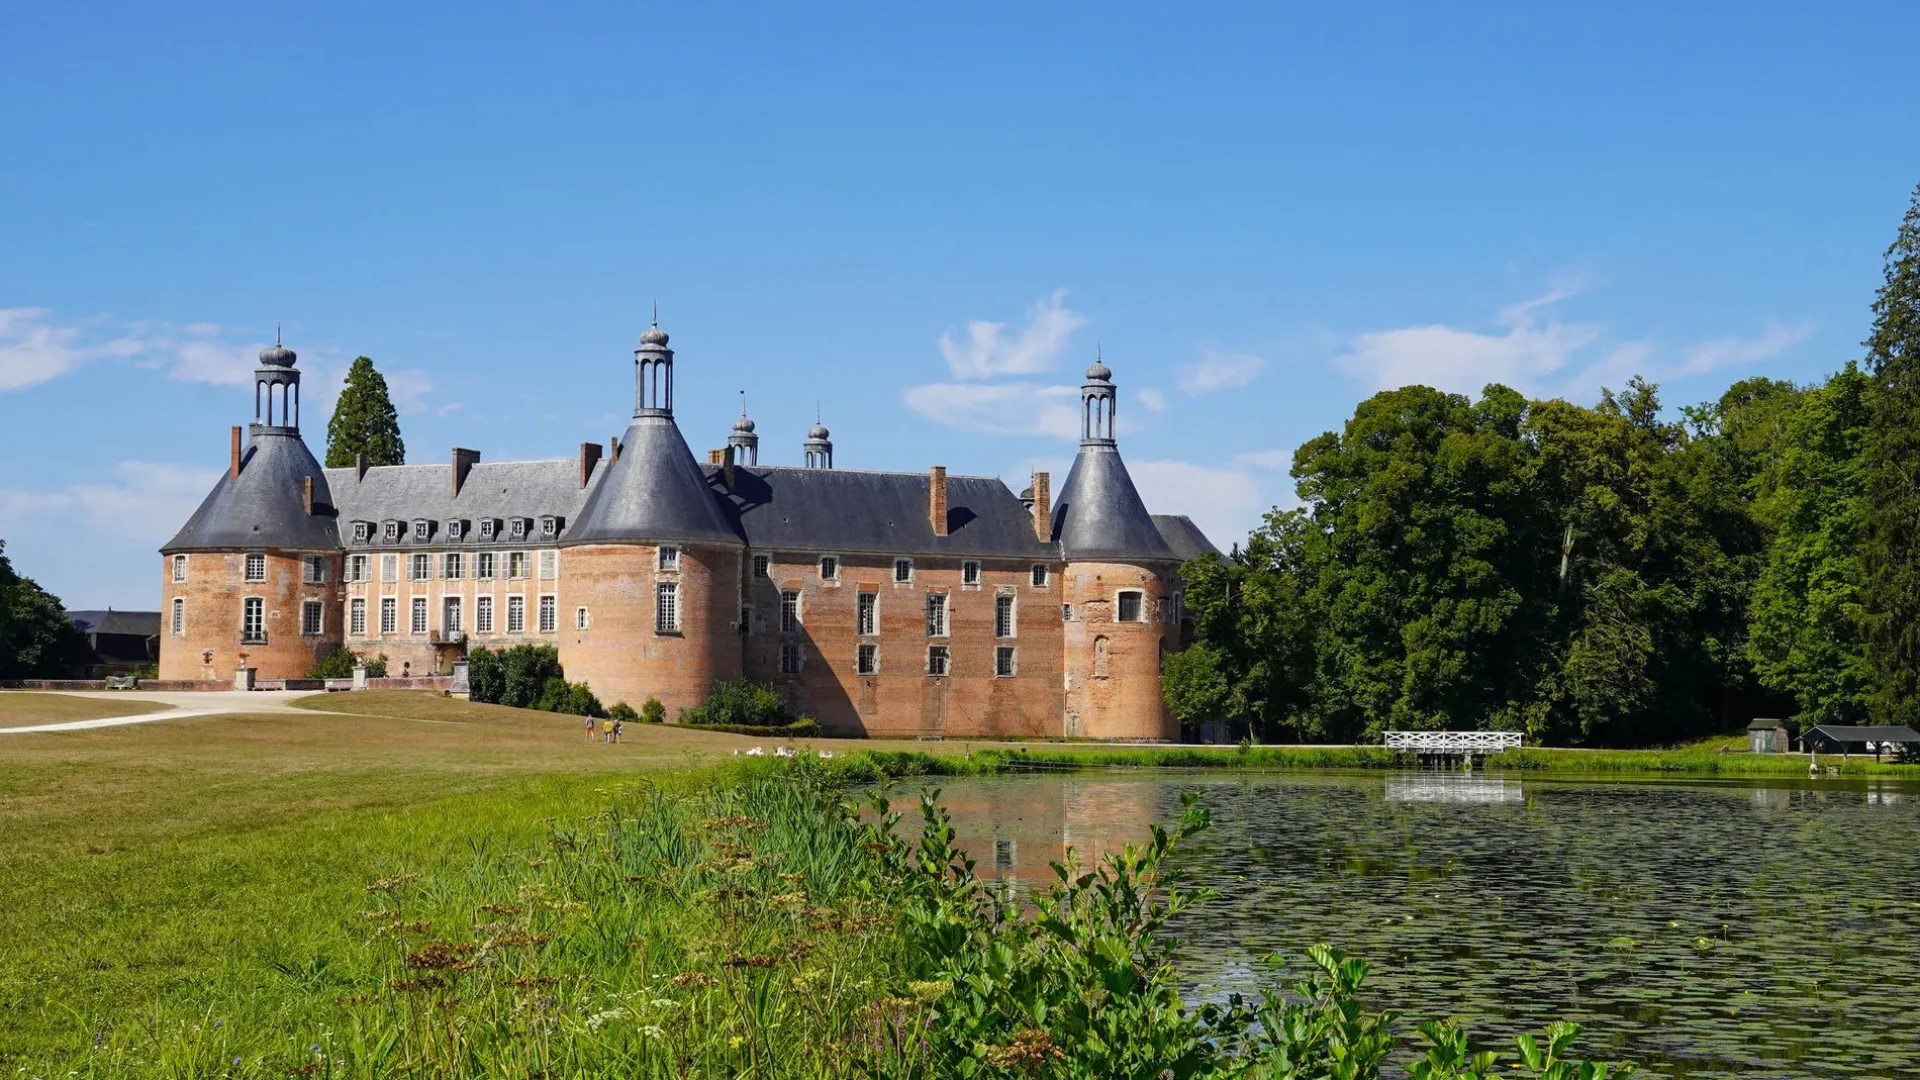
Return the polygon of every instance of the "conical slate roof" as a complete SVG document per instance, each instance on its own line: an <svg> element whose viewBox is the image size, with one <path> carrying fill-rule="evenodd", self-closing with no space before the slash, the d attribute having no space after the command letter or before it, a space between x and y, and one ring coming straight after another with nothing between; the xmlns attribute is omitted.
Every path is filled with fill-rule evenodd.
<svg viewBox="0 0 1920 1080"><path fill-rule="evenodd" d="M297 434L256 433L243 457L239 477L226 472L179 533L162 548L162 552L264 548L304 550L331 550L340 547L335 514L325 474ZM313 480L314 513L307 513L304 501L304 481Z"/></svg>
<svg viewBox="0 0 1920 1080"><path fill-rule="evenodd" d="M744 543L737 530L730 525L718 493L713 490L670 415L637 416L623 438L618 457L605 471L563 539L563 544L674 541Z"/></svg>
<svg viewBox="0 0 1920 1080"><path fill-rule="evenodd" d="M1114 445L1083 444L1053 508L1053 533L1067 560L1170 561L1178 560L1146 509Z"/></svg>

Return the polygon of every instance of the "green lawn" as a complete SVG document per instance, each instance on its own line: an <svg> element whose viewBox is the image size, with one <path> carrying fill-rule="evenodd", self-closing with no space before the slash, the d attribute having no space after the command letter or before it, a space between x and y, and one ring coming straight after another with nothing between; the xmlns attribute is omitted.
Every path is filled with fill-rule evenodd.
<svg viewBox="0 0 1920 1080"><path fill-rule="evenodd" d="M22 691L0 691L0 728L144 714L167 707L133 697L122 699L88 698Z"/></svg>

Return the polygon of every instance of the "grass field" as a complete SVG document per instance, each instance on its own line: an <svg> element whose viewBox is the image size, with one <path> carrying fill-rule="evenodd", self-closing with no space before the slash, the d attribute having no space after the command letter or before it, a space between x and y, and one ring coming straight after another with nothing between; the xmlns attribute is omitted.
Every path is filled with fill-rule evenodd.
<svg viewBox="0 0 1920 1080"><path fill-rule="evenodd" d="M104 699L19 691L0 692L0 728L145 714L165 707L135 699Z"/></svg>

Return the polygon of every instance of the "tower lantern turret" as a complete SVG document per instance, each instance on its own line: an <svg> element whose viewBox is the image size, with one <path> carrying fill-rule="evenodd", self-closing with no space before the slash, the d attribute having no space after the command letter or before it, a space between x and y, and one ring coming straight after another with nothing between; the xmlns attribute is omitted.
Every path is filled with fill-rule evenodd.
<svg viewBox="0 0 1920 1080"><path fill-rule="evenodd" d="M658 326L656 304L651 327L640 336L640 346L634 350L636 385L634 417L655 416L672 417L673 380L673 350L668 347L669 335Z"/></svg>
<svg viewBox="0 0 1920 1080"><path fill-rule="evenodd" d="M816 424L808 431L806 440L803 445L805 464L806 468L833 469L833 448L829 431L820 421L818 412L816 412Z"/></svg>
<svg viewBox="0 0 1920 1080"><path fill-rule="evenodd" d="M256 399L252 433L298 434L299 424L300 373L295 367L297 354L281 344L280 335L277 328L275 344L258 353L259 366L255 374Z"/></svg>
<svg viewBox="0 0 1920 1080"><path fill-rule="evenodd" d="M741 415L734 423L732 430L727 440L727 445L735 450L735 461L740 464L757 467L757 450L759 439L755 431L755 424L747 415L744 390L741 394Z"/></svg>
<svg viewBox="0 0 1920 1080"><path fill-rule="evenodd" d="M1082 445L1113 445L1115 441L1115 425L1117 398L1117 388L1111 380L1111 371L1101 360L1097 348L1095 364L1086 371L1086 380L1082 387L1083 415Z"/></svg>

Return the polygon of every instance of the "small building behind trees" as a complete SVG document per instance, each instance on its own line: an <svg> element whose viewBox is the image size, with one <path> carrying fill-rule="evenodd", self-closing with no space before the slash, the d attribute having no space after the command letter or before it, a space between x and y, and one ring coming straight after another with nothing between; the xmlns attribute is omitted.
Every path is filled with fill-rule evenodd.
<svg viewBox="0 0 1920 1080"><path fill-rule="evenodd" d="M1797 726L1789 721L1762 718L1753 720L1747 728L1750 751L1754 753L1785 753L1793 751Z"/></svg>
<svg viewBox="0 0 1920 1080"><path fill-rule="evenodd" d="M1838 753L1871 753L1877 758L1884 752L1893 751L1897 748L1911 748L1920 743L1920 733L1905 725L1852 726L1848 725L1820 725L1809 729L1802 738L1803 748L1813 752Z"/></svg>

